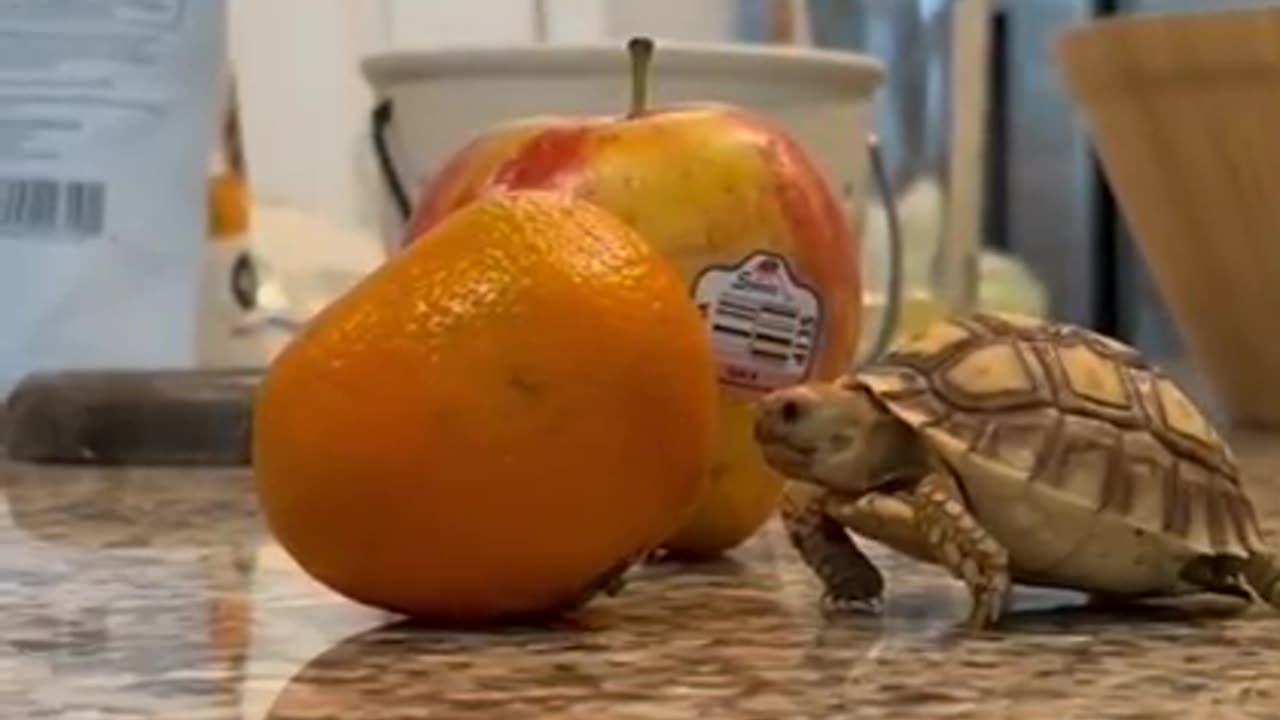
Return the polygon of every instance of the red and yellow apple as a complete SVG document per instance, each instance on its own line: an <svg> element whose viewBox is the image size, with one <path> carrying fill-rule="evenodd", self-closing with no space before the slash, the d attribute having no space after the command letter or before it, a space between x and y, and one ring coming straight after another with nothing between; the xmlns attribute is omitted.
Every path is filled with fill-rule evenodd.
<svg viewBox="0 0 1280 720"><path fill-rule="evenodd" d="M783 481L765 466L751 435L751 400L773 386L810 377L829 378L845 370L857 346L861 316L860 245L822 174L800 145L777 124L739 107L710 102L646 107L647 73L653 45L643 37L631 41L633 107L617 116L532 117L492 127L458 151L423 189L406 229L405 242L412 242L457 208L485 194L524 188L559 189L593 201L633 225L680 268L705 314L721 361L721 442L707 492L686 524L664 547L673 554L705 557L717 555L747 539L768 519L779 498Z"/></svg>

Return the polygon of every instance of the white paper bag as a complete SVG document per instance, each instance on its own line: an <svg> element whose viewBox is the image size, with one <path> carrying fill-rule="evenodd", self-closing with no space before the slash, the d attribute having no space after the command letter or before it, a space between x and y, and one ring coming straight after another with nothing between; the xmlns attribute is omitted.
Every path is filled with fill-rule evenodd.
<svg viewBox="0 0 1280 720"><path fill-rule="evenodd" d="M207 226L205 189L208 153L215 136L216 87L226 51L226 3L222 0L0 0L0 393L31 370L114 367L172 367L192 364L199 264Z"/></svg>

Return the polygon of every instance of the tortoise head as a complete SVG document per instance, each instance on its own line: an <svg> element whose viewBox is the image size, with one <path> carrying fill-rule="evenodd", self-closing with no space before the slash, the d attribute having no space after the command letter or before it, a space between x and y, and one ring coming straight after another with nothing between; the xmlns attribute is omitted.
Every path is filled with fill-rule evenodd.
<svg viewBox="0 0 1280 720"><path fill-rule="evenodd" d="M835 382L812 382L785 387L768 393L757 402L754 434L765 460L775 471L794 480L811 483L849 496L859 496L922 466L922 454L914 432L890 413L865 389L842 378Z"/></svg>

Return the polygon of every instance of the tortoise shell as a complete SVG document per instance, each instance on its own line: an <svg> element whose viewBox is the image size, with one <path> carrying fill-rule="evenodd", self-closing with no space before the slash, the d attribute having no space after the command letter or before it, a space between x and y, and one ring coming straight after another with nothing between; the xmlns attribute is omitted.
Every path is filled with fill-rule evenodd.
<svg viewBox="0 0 1280 720"><path fill-rule="evenodd" d="M1007 314L981 313L942 321L901 342L877 362L858 372L852 379L875 394L889 410L912 427L954 468L966 492L988 495L975 498L986 517L1001 520L1019 507L1041 513L1006 525L1026 537L1041 525L1059 549L1054 557L1039 558L1045 568L1067 557L1070 537L1077 548L1092 544L1105 553L1104 543L1089 539L1090 527L1100 515L1121 521L1138 536L1145 532L1195 553L1242 557L1262 545L1256 514L1242 487L1237 462L1228 446L1178 385L1128 345L1080 327ZM987 480L999 475L1005 498L992 498L991 482L974 490L973 480ZM1038 492L1034 503L1022 502L1034 485Z"/></svg>

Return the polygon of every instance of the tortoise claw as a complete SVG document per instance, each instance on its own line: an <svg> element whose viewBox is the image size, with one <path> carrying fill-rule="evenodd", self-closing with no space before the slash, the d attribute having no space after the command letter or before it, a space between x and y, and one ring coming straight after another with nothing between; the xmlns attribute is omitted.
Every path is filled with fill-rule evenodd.
<svg viewBox="0 0 1280 720"><path fill-rule="evenodd" d="M1008 603L1010 591L1010 582L1006 573L993 573L971 587L971 608L964 627L970 631L982 631L990 629L999 624L1003 618L1004 611Z"/></svg>
<svg viewBox="0 0 1280 720"><path fill-rule="evenodd" d="M822 608L826 611L841 614L861 614L879 616L883 611L883 600L879 597L874 597L859 598L842 596L827 592L822 597Z"/></svg>

